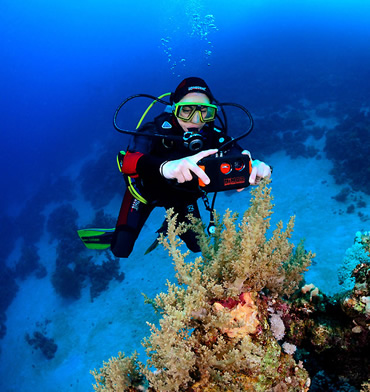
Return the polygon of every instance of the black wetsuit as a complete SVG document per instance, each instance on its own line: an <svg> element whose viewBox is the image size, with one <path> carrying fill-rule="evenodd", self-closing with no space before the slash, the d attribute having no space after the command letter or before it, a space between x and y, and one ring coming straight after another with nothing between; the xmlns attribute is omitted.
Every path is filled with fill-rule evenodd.
<svg viewBox="0 0 370 392"><path fill-rule="evenodd" d="M116 257L128 257L143 226L153 209L158 205L167 208L173 208L178 217L178 222L187 222L186 215L191 214L195 217L200 217L197 201L202 195L202 191L199 190L197 178L183 184L179 184L174 180L167 180L160 174L159 167L164 162L183 158L195 154L181 141L172 141L168 139L135 136L128 147L128 151L123 160L122 170L125 175L129 175L135 178L137 188L142 196L148 201L147 205L136 199L127 189L124 196L111 245L111 250ZM152 122L145 124L138 132L182 136L184 132L173 115L168 113L163 113ZM214 128L213 123L208 123L202 128L201 133L204 143L202 149L218 148L230 138L223 132ZM181 237L189 249L195 252L200 251L195 233L187 230ZM238 151L243 150L238 146L234 146Z"/></svg>

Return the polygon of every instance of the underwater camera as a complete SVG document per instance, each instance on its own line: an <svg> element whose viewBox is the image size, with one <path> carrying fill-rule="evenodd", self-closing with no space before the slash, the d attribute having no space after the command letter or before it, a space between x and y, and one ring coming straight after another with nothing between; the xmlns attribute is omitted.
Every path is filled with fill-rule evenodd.
<svg viewBox="0 0 370 392"><path fill-rule="evenodd" d="M210 179L210 183L206 186L199 178L199 185L201 189L207 192L216 192L248 187L249 185L249 176L252 170L252 164L249 155L240 154L236 155L235 154L225 155L221 153L218 157L218 155L204 158L198 162L198 166L207 174Z"/></svg>

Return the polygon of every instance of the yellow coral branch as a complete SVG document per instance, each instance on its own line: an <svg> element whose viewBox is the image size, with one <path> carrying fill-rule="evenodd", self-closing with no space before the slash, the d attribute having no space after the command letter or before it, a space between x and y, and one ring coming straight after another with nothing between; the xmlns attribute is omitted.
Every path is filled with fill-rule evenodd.
<svg viewBox="0 0 370 392"><path fill-rule="evenodd" d="M271 237L267 238L273 208L271 190L265 181L253 190L250 208L244 214L238 225L238 215L227 210L222 219L216 214L216 232L209 236L205 233L204 226L198 219L190 218L192 229L198 234L203 256L191 261L187 259L189 252L181 252L182 241L177 237L189 229L189 225L177 223L177 218L172 209L167 212L168 231L166 237L161 236L160 241L172 257L176 272L177 284L167 282L167 292L158 294L153 302L156 308L161 310L162 316L158 327L150 324L151 334L143 343L149 358L145 366L141 364L141 370L147 379L152 390L157 392L218 391L272 390L276 386L283 385L285 379L280 373L289 374L294 389L283 390L306 390L307 375L304 370L294 373L296 365L293 358L281 350L269 327L265 309L260 308L262 301L259 292L264 289L273 295L289 295L297 288L313 256L305 251L301 243L293 253L293 244L289 242L294 226L294 217L290 219L284 231L283 223L279 222ZM94 373L98 386L97 392L113 391L116 384L125 392L130 381L121 374L130 364L122 357L104 364L104 368Z"/></svg>

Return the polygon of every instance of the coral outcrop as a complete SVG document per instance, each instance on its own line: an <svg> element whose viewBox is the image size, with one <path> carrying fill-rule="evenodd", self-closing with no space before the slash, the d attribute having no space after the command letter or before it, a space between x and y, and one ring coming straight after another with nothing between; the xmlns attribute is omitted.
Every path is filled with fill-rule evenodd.
<svg viewBox="0 0 370 392"><path fill-rule="evenodd" d="M370 158L369 154L370 144L370 139L368 136L368 132L370 125L370 117L368 112L358 110L350 113L333 129L327 132L325 150L328 158L332 160L334 166L331 172L338 184L348 184L356 191L362 191L367 194L370 194L370 184L369 180L370 174Z"/></svg>
<svg viewBox="0 0 370 392"><path fill-rule="evenodd" d="M361 258L351 257L350 267L346 267L346 273L352 280L350 290L343 291L332 297L325 296L316 285L303 282L302 275L309 265L313 255L305 250L302 242L295 248L289 240L292 233L294 220L290 219L284 231L281 221L270 238L266 238L272 212L272 197L267 184L262 184L252 192L251 205L239 222L237 215L227 211L222 219L216 218L216 231L208 237L201 222L194 220L192 229L198 232L203 255L192 261L187 260L189 252L182 253L179 235L189 227L176 224L176 217L170 210L167 215L168 227L167 237L162 237L161 242L173 258L176 271L177 284L167 282L168 290L150 301L162 316L158 326L151 324L151 334L143 343L149 358L145 365L139 362L135 353L131 358L120 354L92 373L96 382L93 389L98 392L138 391L165 392L229 392L240 391L263 392L293 391L328 392L369 390L370 346L370 265L365 256L370 254L370 237L368 232L356 234L356 244L362 248Z"/></svg>
<svg viewBox="0 0 370 392"><path fill-rule="evenodd" d="M33 347L35 349L40 349L43 355L49 360L53 359L57 350L58 346L57 345L54 341L54 339L46 337L43 333L39 331L35 331L32 337L28 334L25 335L25 339L29 345Z"/></svg>
<svg viewBox="0 0 370 392"><path fill-rule="evenodd" d="M120 272L119 260L112 257L111 253L105 252L105 259L96 264L93 258L85 248L76 234L78 213L70 204L63 204L55 209L50 215L47 224L48 230L53 237L58 241L57 250L56 267L51 279L52 284L57 294L64 298L71 300L78 300L81 296L82 289L88 281L90 284L90 297L92 301L108 288L110 281L115 279L121 282L124 278L124 274ZM94 221L97 225L111 223L110 217L101 210L96 213Z"/></svg>
<svg viewBox="0 0 370 392"><path fill-rule="evenodd" d="M178 225L172 211L167 211L168 230L166 238L162 237L161 242L173 258L176 271L177 284L168 282L168 293L161 293L151 302L162 315L158 326L151 325L151 335L143 342L149 358L145 365L139 362L135 356L128 358L121 354L104 364L103 368L92 372L96 382L93 389L100 392L148 390L158 392L182 391L186 392L209 391L309 391L310 378L302 363L293 358L294 348L292 342L282 347L275 336L269 321L273 314L281 318L280 310L273 307L279 297L289 298L299 287L303 273L309 265L313 256L310 252L306 252L301 244L296 248L289 242L294 224L293 217L284 229L280 221L271 237L267 239L272 211L271 189L264 183L252 191L251 205L238 224L238 215L227 211L223 218L217 217L215 234L207 236L201 222L193 220L192 229L198 232L203 256L188 262L189 252L182 253L179 235L189 228L184 225Z"/></svg>
<svg viewBox="0 0 370 392"><path fill-rule="evenodd" d="M356 267L359 263L366 264L370 264L370 233L364 233L358 232L356 234L354 243L351 248L347 249L345 256L341 265L338 271L338 276L339 282L341 286L344 291L352 290L355 284L355 280L353 276L352 277L352 272Z"/></svg>
<svg viewBox="0 0 370 392"><path fill-rule="evenodd" d="M370 335L369 324L370 316L368 309L370 265L360 264L352 273L355 280L355 286L353 290L332 297L328 297L313 285L306 285L292 295L289 299L277 298L270 305L274 313L279 314L284 325L284 342L297 346L294 358L303 362L312 379L311 391L359 391L361 384L368 379L370 364Z"/></svg>
<svg viewBox="0 0 370 392"><path fill-rule="evenodd" d="M4 337L6 333L6 311L12 302L16 295L18 291L19 287L16 281L16 277L14 271L4 265L0 265L1 271L0 278L0 340Z"/></svg>
<svg viewBox="0 0 370 392"><path fill-rule="evenodd" d="M285 340L298 347L295 357L303 361L312 378L311 391L359 391L364 382L368 380L370 368L370 264L366 255L370 254L370 236L368 232L363 233L357 232L355 238L355 244L347 250L345 258L345 267L339 268L339 276L344 277L343 271L346 271L347 280L351 279L350 289L340 292L332 297L328 297L312 284L307 284L291 296L288 301L278 298L272 306L275 311L280 314L285 326Z"/></svg>
<svg viewBox="0 0 370 392"><path fill-rule="evenodd" d="M117 173L117 166L112 158L110 149L108 148L105 153L99 155L87 162L82 168L78 179L81 184L81 190L85 198L92 204L95 209L99 209L107 205L122 187L122 178L116 175Z"/></svg>

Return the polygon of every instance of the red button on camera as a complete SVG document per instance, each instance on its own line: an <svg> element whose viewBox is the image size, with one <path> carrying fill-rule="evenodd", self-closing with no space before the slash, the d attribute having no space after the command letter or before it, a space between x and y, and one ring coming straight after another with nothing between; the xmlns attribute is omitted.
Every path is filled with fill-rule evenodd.
<svg viewBox="0 0 370 392"><path fill-rule="evenodd" d="M230 173L231 171L231 166L230 164L225 162L220 165L220 169L221 173L225 174L226 175Z"/></svg>

